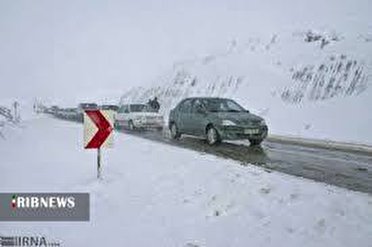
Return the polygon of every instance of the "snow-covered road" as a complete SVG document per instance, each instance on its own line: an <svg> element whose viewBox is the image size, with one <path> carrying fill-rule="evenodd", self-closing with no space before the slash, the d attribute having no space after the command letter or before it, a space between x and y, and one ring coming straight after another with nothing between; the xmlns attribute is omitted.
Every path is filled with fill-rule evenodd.
<svg viewBox="0 0 372 247"><path fill-rule="evenodd" d="M238 166L236 161L226 160L210 155L159 143L129 135L121 134L115 136L115 147L110 150L103 150L103 180L96 181L95 151L83 149L82 138L83 132L81 124L62 121L43 116L24 123L24 128L8 130L6 140L0 140L0 154L1 160L0 187L2 192L91 192L91 222L80 223L0 222L0 235L39 234L62 241L62 246L248 246L353 246L356 242L360 246L369 246L372 242L372 196L276 172L268 172L257 166Z"/></svg>
<svg viewBox="0 0 372 247"><path fill-rule="evenodd" d="M158 142L206 153L225 158L232 159L239 162L244 166L252 164L293 175L315 180L316 181L323 182L345 188L372 194L372 157L371 153L349 150L340 150L331 147L327 148L323 145L310 144L292 141L288 143L287 141L266 139L260 147L250 147L248 141L238 141L224 142L216 146L210 146L203 139L199 139L186 136L179 140L172 140L167 130L162 133L155 131L136 131L122 130L122 132Z"/></svg>

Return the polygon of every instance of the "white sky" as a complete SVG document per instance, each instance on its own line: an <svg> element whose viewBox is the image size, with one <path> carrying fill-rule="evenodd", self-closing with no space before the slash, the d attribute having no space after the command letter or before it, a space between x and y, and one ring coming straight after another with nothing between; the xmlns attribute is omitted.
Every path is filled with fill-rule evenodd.
<svg viewBox="0 0 372 247"><path fill-rule="evenodd" d="M327 25L331 28L337 28L338 22L359 21L359 16L366 17L372 9L368 0L351 1L343 0L349 8L338 9L340 1L336 0L325 1L319 0L248 1L216 0L198 1L194 0L180 1L172 0L92 1L66 0L54 1L50 0L42 1L36 0L30 1L0 0L0 98L48 97L74 102L88 95L101 95L105 92L113 92L119 95L131 86L150 82L165 71L171 68L172 64L177 60L190 58L226 47L230 40L236 38L245 38L258 34L271 35L291 25L295 25L307 27ZM362 18L361 23L371 30L372 24Z"/></svg>

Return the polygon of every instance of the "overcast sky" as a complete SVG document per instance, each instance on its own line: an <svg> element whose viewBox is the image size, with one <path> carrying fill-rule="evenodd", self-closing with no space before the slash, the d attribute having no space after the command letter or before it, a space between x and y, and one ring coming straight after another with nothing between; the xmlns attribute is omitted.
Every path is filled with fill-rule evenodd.
<svg viewBox="0 0 372 247"><path fill-rule="evenodd" d="M235 38L248 37L260 32L270 35L297 19L311 25L314 21L308 13L317 1L290 1L240 1L220 0L197 1L188 0L182 1L171 0L167 1L138 0L128 1L87 1L67 0L53 1L26 0L22 1L10 0L0 0L0 98L43 97L71 100L78 99L87 95L99 95L109 91L121 93L132 86L150 82L172 66L176 60L191 58L228 45L229 41ZM353 19L359 11L369 11L368 0L363 0L364 5L355 8L354 1L350 1L350 13L337 13L337 1L332 0L335 4L333 10L321 8L322 1L318 0L316 16L318 21L327 16L334 15L334 23L345 16Z"/></svg>

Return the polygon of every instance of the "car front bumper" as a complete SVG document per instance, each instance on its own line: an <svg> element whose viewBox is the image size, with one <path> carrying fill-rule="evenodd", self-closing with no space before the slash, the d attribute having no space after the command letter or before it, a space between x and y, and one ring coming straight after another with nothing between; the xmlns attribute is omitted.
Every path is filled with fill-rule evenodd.
<svg viewBox="0 0 372 247"><path fill-rule="evenodd" d="M163 128L164 124L164 121L160 120L155 120L147 121L149 120L134 119L136 120L132 120L135 128ZM128 127L128 121L126 120L116 120L116 125L122 127Z"/></svg>
<svg viewBox="0 0 372 247"><path fill-rule="evenodd" d="M268 133L268 128L265 124L260 126L247 126L249 127L243 126L222 126L218 127L218 131L222 139L231 140L239 140L243 139L256 140L261 140L266 138Z"/></svg>
<svg viewBox="0 0 372 247"><path fill-rule="evenodd" d="M133 123L136 128L162 128L164 125L164 121L160 120L134 120Z"/></svg>

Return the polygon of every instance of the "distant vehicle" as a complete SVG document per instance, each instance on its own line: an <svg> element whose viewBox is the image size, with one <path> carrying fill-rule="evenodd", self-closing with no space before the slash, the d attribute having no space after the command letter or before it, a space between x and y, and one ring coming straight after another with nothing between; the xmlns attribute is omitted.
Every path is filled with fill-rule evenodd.
<svg viewBox="0 0 372 247"><path fill-rule="evenodd" d="M81 112L85 110L96 109L98 109L98 105L95 103L81 103L78 105L78 109L80 113Z"/></svg>
<svg viewBox="0 0 372 247"><path fill-rule="evenodd" d="M48 111L48 112L53 114L57 113L57 112L59 109L59 107L55 105L54 105L50 107Z"/></svg>
<svg viewBox="0 0 372 247"><path fill-rule="evenodd" d="M83 114L85 110L94 110L98 109L98 105L95 103L80 103L78 106L77 110L78 114L77 121L82 122L83 122L84 118L84 114Z"/></svg>
<svg viewBox="0 0 372 247"><path fill-rule="evenodd" d="M60 108L59 108L52 114L55 116L60 118L64 118L65 114L64 116L64 109Z"/></svg>
<svg viewBox="0 0 372 247"><path fill-rule="evenodd" d="M79 116L78 109L76 108L66 108L64 109L63 109L61 113L63 118L71 120L79 120Z"/></svg>
<svg viewBox="0 0 372 247"><path fill-rule="evenodd" d="M131 130L139 129L154 128L159 130L163 130L164 122L163 116L149 106L145 104L127 104L121 106L118 111L115 118L115 125L118 127L123 127L128 128Z"/></svg>
<svg viewBox="0 0 372 247"><path fill-rule="evenodd" d="M168 122L172 138L176 139L180 138L182 134L186 134L196 136L205 137L210 145L218 143L222 140L229 140L248 139L252 145L258 145L267 137L268 129L264 119L249 112L233 100L224 98L198 97L200 98L187 98L181 101L170 113Z"/></svg>
<svg viewBox="0 0 372 247"><path fill-rule="evenodd" d="M111 110L117 112L119 108L117 105L102 105L101 104L100 109L105 110Z"/></svg>

